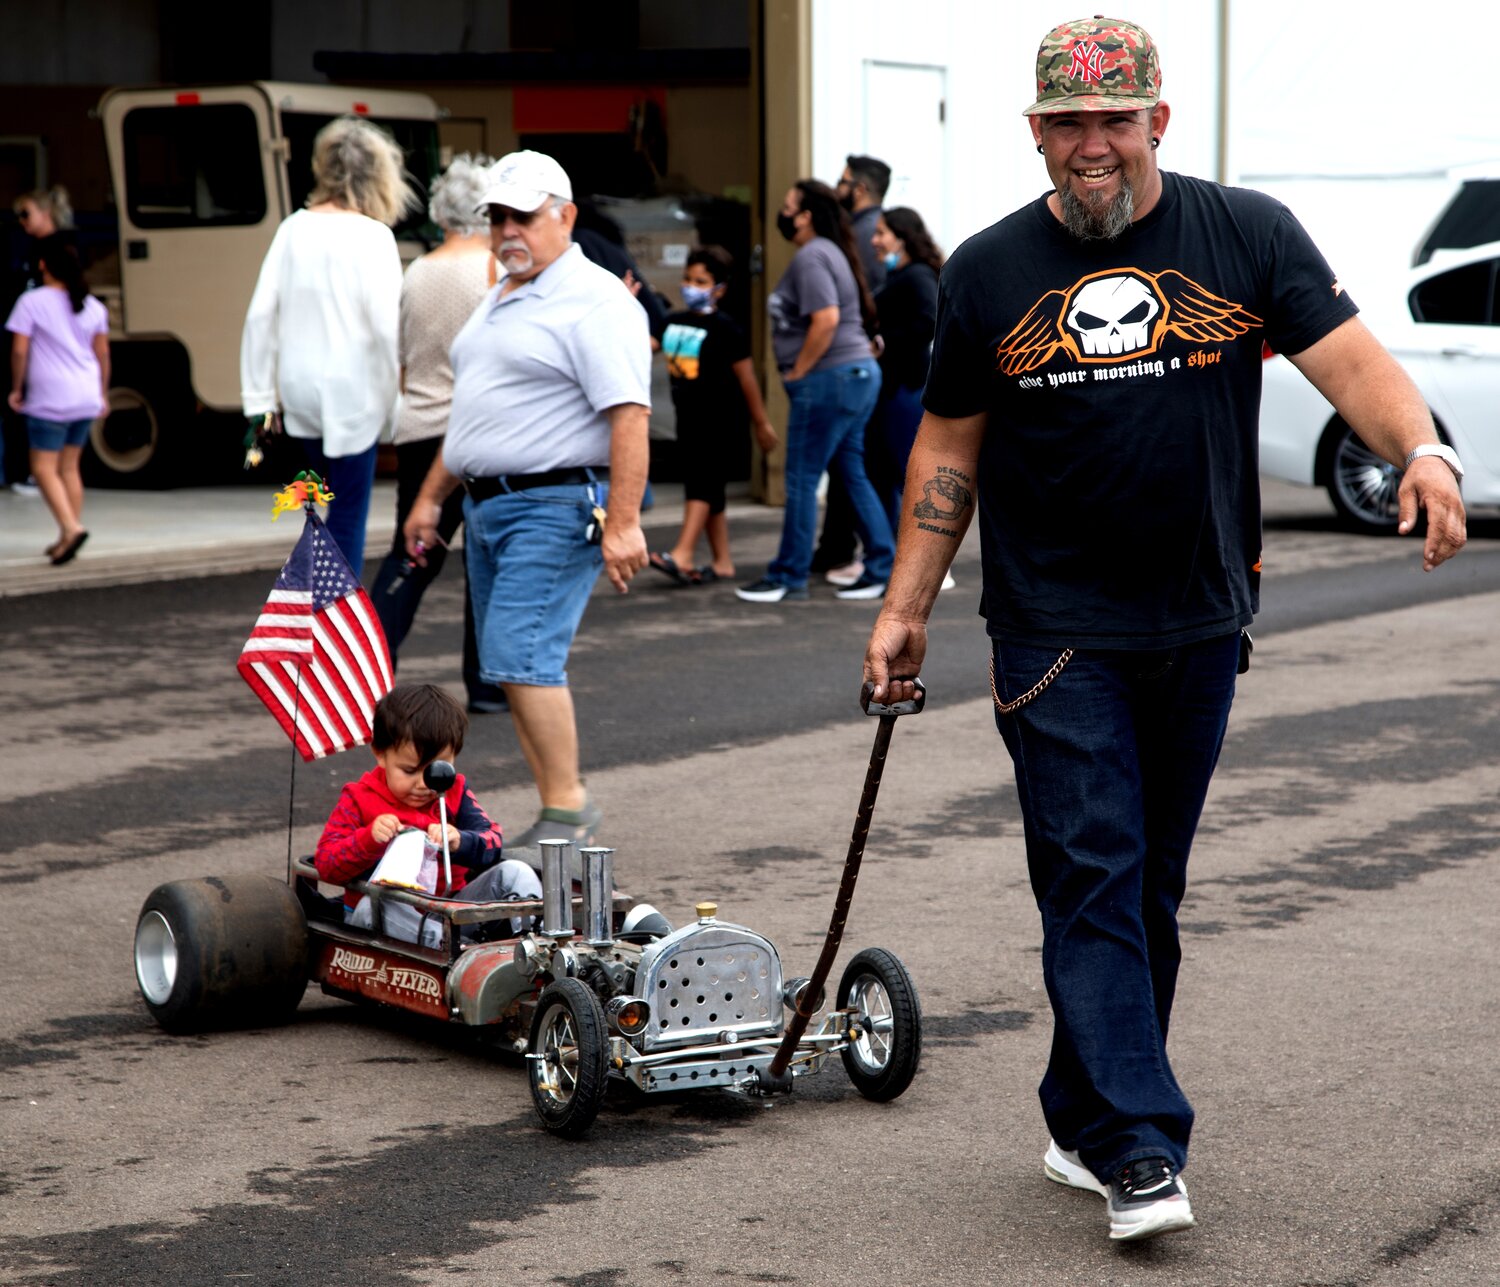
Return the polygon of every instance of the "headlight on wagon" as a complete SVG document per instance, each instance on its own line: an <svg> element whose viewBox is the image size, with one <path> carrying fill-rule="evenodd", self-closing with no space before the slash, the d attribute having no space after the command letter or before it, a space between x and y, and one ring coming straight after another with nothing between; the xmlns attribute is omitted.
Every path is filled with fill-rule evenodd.
<svg viewBox="0 0 1500 1287"><path fill-rule="evenodd" d="M624 1036L631 1037L638 1035L646 1029L650 1022L651 1012L649 1004L641 998L630 996L617 996L606 1002L604 1008L606 1019L611 1028Z"/></svg>

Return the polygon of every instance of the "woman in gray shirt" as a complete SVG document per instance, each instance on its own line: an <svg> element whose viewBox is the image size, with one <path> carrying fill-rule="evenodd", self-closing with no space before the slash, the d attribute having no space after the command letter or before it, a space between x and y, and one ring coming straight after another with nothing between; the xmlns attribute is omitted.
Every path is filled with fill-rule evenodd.
<svg viewBox="0 0 1500 1287"><path fill-rule="evenodd" d="M743 601L769 603L805 598L816 530L818 481L825 470L841 477L853 506L856 526L865 550L863 576L835 593L840 599L877 599L883 596L893 560L893 538L889 522L864 468L864 431L880 390L880 369L872 353L871 340L876 331L875 310L859 264L850 221L832 189L814 180L801 180L788 191L777 220L780 233L799 248L767 303L773 324L773 349L790 403L785 471L786 502L780 548L762 579L735 591Z"/></svg>

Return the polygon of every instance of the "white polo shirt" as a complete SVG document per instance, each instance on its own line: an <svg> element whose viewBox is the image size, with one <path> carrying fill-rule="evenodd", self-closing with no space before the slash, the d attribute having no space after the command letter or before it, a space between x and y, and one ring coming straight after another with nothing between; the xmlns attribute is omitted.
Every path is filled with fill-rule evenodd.
<svg viewBox="0 0 1500 1287"><path fill-rule="evenodd" d="M444 448L444 466L459 477L535 473L561 468L608 465L610 458L610 426L604 411L620 404L649 405L651 353L646 313L619 278L588 260L576 243L532 280L501 297L505 276L489 291L456 338L449 353L454 375L452 406Z"/></svg>

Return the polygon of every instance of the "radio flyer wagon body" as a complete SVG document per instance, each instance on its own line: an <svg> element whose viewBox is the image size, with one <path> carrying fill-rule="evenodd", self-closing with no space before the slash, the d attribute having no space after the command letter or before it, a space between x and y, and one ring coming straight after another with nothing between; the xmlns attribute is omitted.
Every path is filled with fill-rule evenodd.
<svg viewBox="0 0 1500 1287"><path fill-rule="evenodd" d="M896 956L878 947L859 952L846 965L831 1010L806 995L808 979L784 977L780 954L767 936L719 917L714 903L699 903L694 921L674 929L656 908L614 891L612 849L582 849L579 880L568 841L544 841L541 901L472 903L354 881L344 888L370 896L376 911L372 930L345 924L341 902L322 896L310 860L294 861L288 882L258 876L180 881L160 886L146 899L138 921L134 952L137 981L150 1013L171 1033L263 1024L289 1020L311 980L329 995L389 1006L483 1031L524 1056L536 1115L550 1132L575 1138L591 1126L611 1082L627 1082L645 1094L713 1087L749 1095L789 1088L791 1079L767 1075L789 1026L824 1011L788 1052L792 1079L815 1073L838 1054L859 1093L877 1102L896 1098L908 1087L919 1065L922 1015L911 977ZM383 906L406 902L442 928L440 948L405 942L382 933Z"/></svg>

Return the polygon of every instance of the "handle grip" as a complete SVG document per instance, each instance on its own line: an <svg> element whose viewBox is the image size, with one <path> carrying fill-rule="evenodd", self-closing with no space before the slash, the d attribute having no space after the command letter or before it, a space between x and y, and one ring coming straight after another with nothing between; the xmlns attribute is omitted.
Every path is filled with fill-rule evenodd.
<svg viewBox="0 0 1500 1287"><path fill-rule="evenodd" d="M870 716L896 716L921 713L925 703L925 687L919 677L892 676L892 681L903 682L910 681L916 686L916 692L913 698L899 703L877 703L872 700L874 685L867 681L862 685L860 703L865 713Z"/></svg>

